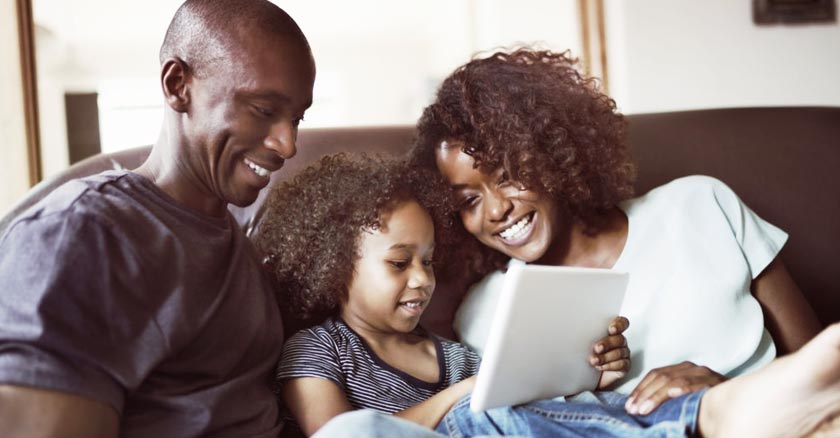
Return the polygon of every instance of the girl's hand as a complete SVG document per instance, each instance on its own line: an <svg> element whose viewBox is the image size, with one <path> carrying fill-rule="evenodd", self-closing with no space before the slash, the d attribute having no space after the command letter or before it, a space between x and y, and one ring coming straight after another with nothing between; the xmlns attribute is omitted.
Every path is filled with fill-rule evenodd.
<svg viewBox="0 0 840 438"><path fill-rule="evenodd" d="M664 401L707 387L713 386L728 379L706 367L697 365L691 362L686 361L679 364L655 369L649 372L629 396L624 408L628 413L646 415L650 413Z"/></svg>
<svg viewBox="0 0 840 438"><path fill-rule="evenodd" d="M626 339L622 333L629 327L629 319L618 316L610 324L608 330L609 335L595 343L593 347L593 352L590 358L590 364L602 373L597 389L603 389L626 375L630 368L630 352L627 344Z"/></svg>

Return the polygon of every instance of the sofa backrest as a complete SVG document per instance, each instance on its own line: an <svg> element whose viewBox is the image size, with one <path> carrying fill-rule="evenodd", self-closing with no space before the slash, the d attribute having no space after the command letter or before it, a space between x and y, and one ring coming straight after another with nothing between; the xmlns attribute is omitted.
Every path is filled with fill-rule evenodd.
<svg viewBox="0 0 840 438"><path fill-rule="evenodd" d="M629 136L638 168L637 193L642 193L677 177L693 174L703 174L716 177L729 185L751 209L765 219L789 233L789 240L780 254L789 271L812 305L823 323L840 321L840 108L745 108L741 109L721 109L634 115L629 117Z"/></svg>
<svg viewBox="0 0 840 438"><path fill-rule="evenodd" d="M630 141L639 170L636 187L639 194L678 177L693 174L703 174L717 177L731 186L754 211L790 234L790 239L780 255L824 323L840 321L840 108L740 108L628 115ZM290 178L297 172L323 155L341 151L360 151L398 155L408 150L415 134L412 126L337 128L302 130L299 135L297 157L287 161L283 169L272 176L272 184ZM114 168L136 168L149 153L149 146L108 154L98 155L76 164L61 174L37 185L0 222L0 234L12 218L66 180ZM464 290L463 284L440 284L425 319L430 329L451 337L452 316ZM245 208L231 207L232 212L247 231L252 230L267 189L254 204Z"/></svg>

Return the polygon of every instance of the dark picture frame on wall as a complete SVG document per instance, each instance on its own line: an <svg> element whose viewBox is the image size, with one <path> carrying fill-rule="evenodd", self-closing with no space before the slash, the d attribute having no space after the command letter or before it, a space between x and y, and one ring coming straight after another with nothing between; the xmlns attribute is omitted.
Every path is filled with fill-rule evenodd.
<svg viewBox="0 0 840 438"><path fill-rule="evenodd" d="M760 25L781 24L796 24L829 23L836 22L836 0L753 0L753 22Z"/></svg>

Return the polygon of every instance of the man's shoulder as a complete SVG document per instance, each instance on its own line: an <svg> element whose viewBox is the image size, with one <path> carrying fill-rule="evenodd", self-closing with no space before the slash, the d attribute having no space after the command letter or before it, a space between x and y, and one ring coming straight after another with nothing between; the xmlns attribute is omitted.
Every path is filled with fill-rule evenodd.
<svg viewBox="0 0 840 438"><path fill-rule="evenodd" d="M85 242L99 235L116 244L148 239L157 234L159 229L152 191L138 176L125 171L110 171L95 175L66 182L16 217L9 225L0 238L3 244L25 245L36 236L39 241L48 242L52 245Z"/></svg>
<svg viewBox="0 0 840 438"><path fill-rule="evenodd" d="M94 218L99 217L104 219L111 218L125 210L125 206L133 198L140 195L139 191L132 189L138 183L128 176L130 172L122 171L108 171L95 175L71 180L58 187L19 216L15 221L28 221L51 218L64 221L68 216Z"/></svg>

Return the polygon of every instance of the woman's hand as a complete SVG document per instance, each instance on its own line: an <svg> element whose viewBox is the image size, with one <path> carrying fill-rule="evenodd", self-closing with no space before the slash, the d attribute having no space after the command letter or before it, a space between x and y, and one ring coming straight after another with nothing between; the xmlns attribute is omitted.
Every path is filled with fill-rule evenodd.
<svg viewBox="0 0 840 438"><path fill-rule="evenodd" d="M646 415L650 413L666 400L707 387L713 386L725 381L726 377L704 366L699 366L691 362L686 361L679 364L655 369L649 372L629 396L624 408L628 413Z"/></svg>
<svg viewBox="0 0 840 438"><path fill-rule="evenodd" d="M620 316L612 320L608 329L609 335L595 343L593 347L593 352L590 358L590 364L602 373L597 389L603 389L626 375L630 368L630 353L625 336L624 338L623 332L629 327L629 323L628 319Z"/></svg>

